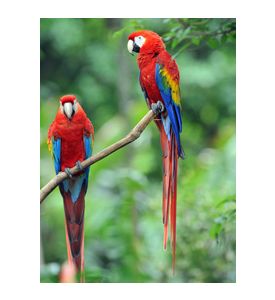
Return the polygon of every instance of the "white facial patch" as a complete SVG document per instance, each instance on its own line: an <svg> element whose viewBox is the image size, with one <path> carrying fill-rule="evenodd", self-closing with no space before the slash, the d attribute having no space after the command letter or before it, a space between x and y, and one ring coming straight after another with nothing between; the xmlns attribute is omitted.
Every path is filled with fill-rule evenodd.
<svg viewBox="0 0 275 300"><path fill-rule="evenodd" d="M140 47L138 48L141 48L145 42L147 40L142 36L137 36L139 37L135 37L134 40L136 45Z"/></svg>
<svg viewBox="0 0 275 300"><path fill-rule="evenodd" d="M73 109L75 113L77 112L78 108L78 104L77 100L74 100Z"/></svg>

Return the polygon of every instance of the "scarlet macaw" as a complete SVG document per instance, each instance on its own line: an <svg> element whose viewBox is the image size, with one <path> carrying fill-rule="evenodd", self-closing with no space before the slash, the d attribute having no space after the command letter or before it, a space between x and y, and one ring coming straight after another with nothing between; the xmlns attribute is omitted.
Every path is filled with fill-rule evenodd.
<svg viewBox="0 0 275 300"><path fill-rule="evenodd" d="M65 215L65 226L67 250L69 263L74 265L77 271L81 273L81 280L83 280L84 260L84 222L85 196L88 185L89 168L82 170L80 162L86 159L92 155L92 149L94 134L94 129L92 123L88 118L74 95L66 95L60 98L60 107L55 118L48 131L48 142L49 150L53 153L55 171L57 175L61 171L65 171L69 177L62 182L59 187L63 199ZM76 164L79 168L79 172L74 176L69 172L69 168L73 168Z"/></svg>
<svg viewBox="0 0 275 300"><path fill-rule="evenodd" d="M163 154L163 198L162 207L164 230L164 249L166 249L168 234L168 221L170 212L170 238L172 246L172 265L174 271L175 265L176 241L176 213L178 157L184 158L184 152L180 140L180 134L182 130L182 125L181 110L179 82L180 78L178 68L176 63L165 49L165 45L159 35L154 32L146 30L141 30L130 34L128 38L128 51L132 54L134 52L138 53L137 57L137 61L140 72L139 79L148 107L154 110L158 101L162 103L165 109L155 118L155 122L160 132L161 147Z"/></svg>

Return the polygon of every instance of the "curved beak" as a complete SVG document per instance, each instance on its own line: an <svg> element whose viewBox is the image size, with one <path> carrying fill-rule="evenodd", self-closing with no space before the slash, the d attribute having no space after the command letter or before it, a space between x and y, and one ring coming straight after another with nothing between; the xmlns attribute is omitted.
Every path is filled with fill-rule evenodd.
<svg viewBox="0 0 275 300"><path fill-rule="evenodd" d="M133 40L129 40L127 46L128 50L131 55L134 55L133 52L139 53L140 52L140 48Z"/></svg>
<svg viewBox="0 0 275 300"><path fill-rule="evenodd" d="M65 102L63 106L65 115L69 118L67 119L71 119L71 118L73 114L73 104L70 102Z"/></svg>
<svg viewBox="0 0 275 300"><path fill-rule="evenodd" d="M127 46L127 48L130 54L133 55L133 52L134 44L133 40L129 40Z"/></svg>

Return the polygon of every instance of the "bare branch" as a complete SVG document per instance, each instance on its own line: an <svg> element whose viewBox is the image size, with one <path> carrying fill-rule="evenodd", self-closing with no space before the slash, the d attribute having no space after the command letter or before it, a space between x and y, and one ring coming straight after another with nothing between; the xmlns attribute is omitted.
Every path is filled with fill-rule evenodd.
<svg viewBox="0 0 275 300"><path fill-rule="evenodd" d="M81 163L82 168L84 169L95 163L100 160L108 156L112 153L124 147L135 140L138 139L141 134L151 121L154 119L155 115L163 111L163 107L159 101L155 109L156 109L156 114L154 111L150 110L138 123L128 134L128 135L123 138L115 143L104 149L95 155L85 160ZM64 172L60 172L45 185L40 191L40 205L46 197L65 179L69 176ZM72 175L78 174L79 170L77 166L70 169Z"/></svg>

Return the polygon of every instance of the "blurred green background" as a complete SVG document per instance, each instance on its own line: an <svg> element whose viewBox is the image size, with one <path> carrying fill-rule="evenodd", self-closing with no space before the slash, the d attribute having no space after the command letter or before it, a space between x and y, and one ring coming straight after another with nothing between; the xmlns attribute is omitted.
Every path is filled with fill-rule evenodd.
<svg viewBox="0 0 275 300"><path fill-rule="evenodd" d="M127 37L133 30L146 29L155 31L162 36L170 53L175 56L181 75L181 88L183 112L183 131L181 137L187 159L179 161L177 228L177 252L176 275L172 276L170 248L164 252L162 244L163 233L161 204L162 200L162 166L158 131L154 123L150 124L138 140L92 166L90 173L90 183L86 199L85 226L85 269L87 282L235 282L235 214L235 142L236 28L235 19L41 19L41 188L55 175L53 163L46 144L47 131L59 107L59 96L70 93L75 94L95 127L94 154L126 135L148 110L138 82L139 71L135 59L127 51ZM66 259L63 203L58 188L48 196L41 206L41 282L57 282L60 266Z"/></svg>

